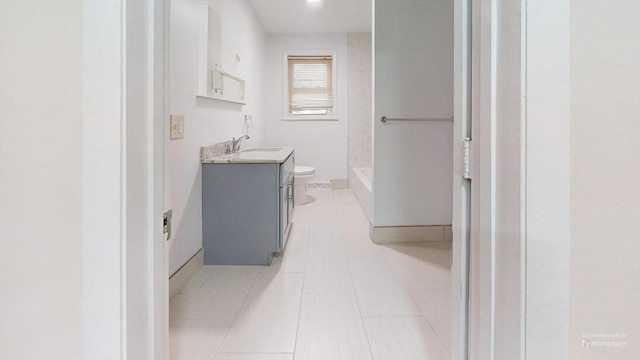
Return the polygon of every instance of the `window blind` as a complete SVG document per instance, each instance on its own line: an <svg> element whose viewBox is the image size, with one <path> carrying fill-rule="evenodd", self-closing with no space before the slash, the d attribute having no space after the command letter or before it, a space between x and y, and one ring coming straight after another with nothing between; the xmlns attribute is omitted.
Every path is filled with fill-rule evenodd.
<svg viewBox="0 0 640 360"><path fill-rule="evenodd" d="M287 56L288 63L289 107L290 114L295 115L327 115L332 113L333 109L332 56Z"/></svg>

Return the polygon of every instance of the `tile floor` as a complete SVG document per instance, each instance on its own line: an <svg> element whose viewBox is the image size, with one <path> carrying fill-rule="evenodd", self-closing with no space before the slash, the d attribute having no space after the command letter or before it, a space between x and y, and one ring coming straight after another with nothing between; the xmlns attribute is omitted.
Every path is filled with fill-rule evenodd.
<svg viewBox="0 0 640 360"><path fill-rule="evenodd" d="M296 208L294 226L285 251L277 256L270 267L248 266L204 266L170 302L170 343L172 359L255 360L329 359L333 360L382 359L449 359L451 286L450 281L451 245L446 243L411 243L380 245L373 244L368 237L368 222L352 190L310 191L313 202Z"/></svg>

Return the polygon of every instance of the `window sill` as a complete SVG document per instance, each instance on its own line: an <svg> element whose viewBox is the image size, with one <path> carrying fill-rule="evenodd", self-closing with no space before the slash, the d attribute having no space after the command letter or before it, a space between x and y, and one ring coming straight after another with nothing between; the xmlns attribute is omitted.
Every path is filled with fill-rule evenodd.
<svg viewBox="0 0 640 360"><path fill-rule="evenodd" d="M339 119L335 117L325 117L313 116L309 116L307 117L284 117L283 116L282 121L290 121L294 122L301 121L339 121Z"/></svg>

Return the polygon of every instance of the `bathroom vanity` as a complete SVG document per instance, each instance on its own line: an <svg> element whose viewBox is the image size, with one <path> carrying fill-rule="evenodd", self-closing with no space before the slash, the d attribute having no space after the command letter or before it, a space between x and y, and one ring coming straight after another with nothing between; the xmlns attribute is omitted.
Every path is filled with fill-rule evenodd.
<svg viewBox="0 0 640 360"><path fill-rule="evenodd" d="M288 146L280 148L261 148L242 151L237 154L220 155L202 160L202 214L204 261L206 265L270 265L273 254L284 250L291 227L294 208L294 150Z"/></svg>

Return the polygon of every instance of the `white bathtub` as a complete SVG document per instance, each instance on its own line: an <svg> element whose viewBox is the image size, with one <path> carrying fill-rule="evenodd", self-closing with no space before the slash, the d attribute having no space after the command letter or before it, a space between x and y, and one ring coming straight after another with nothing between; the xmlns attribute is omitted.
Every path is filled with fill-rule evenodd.
<svg viewBox="0 0 640 360"><path fill-rule="evenodd" d="M372 179L372 168L352 168L353 175L350 184L352 189L358 198L365 213L370 223L372 223L372 193L371 189Z"/></svg>

